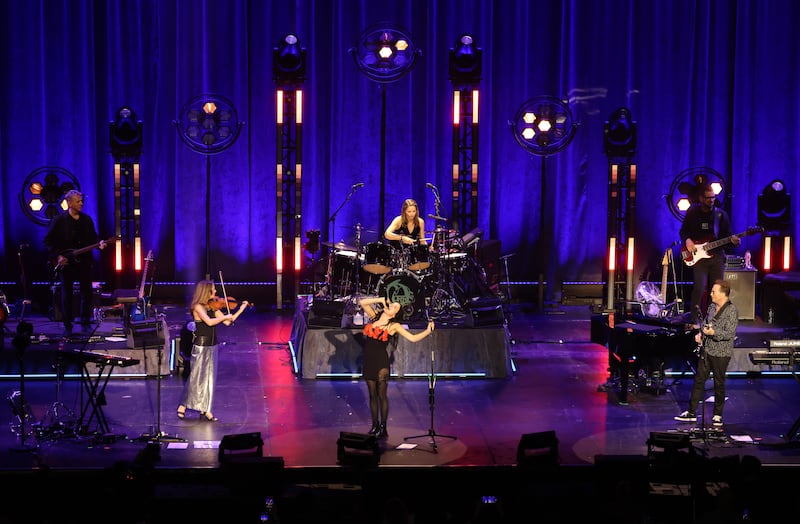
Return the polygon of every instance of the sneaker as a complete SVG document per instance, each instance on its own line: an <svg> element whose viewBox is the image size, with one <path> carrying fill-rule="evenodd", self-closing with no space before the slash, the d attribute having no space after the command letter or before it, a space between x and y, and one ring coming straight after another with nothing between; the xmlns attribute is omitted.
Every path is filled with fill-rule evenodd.
<svg viewBox="0 0 800 524"><path fill-rule="evenodd" d="M686 422L695 422L697 418L696 414L687 410L683 412L679 415L674 417L674 420Z"/></svg>
<svg viewBox="0 0 800 524"><path fill-rule="evenodd" d="M712 418L712 425L716 427L720 427L724 425L723 424L722 417L719 415L714 415Z"/></svg>

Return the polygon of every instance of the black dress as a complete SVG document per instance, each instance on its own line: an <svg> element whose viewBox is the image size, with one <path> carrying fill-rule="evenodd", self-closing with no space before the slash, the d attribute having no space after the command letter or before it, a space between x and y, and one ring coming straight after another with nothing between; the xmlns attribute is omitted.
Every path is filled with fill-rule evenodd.
<svg viewBox="0 0 800 524"><path fill-rule="evenodd" d="M389 335L388 330L389 324L384 327L377 327L370 323L361 330L365 338L363 365L363 377L367 380L378 380L380 369L390 369L388 346L393 337Z"/></svg>

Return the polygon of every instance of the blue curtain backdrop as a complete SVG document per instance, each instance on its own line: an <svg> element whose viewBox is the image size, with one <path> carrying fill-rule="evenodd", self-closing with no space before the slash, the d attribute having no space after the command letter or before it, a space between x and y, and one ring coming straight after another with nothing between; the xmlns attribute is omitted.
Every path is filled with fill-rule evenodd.
<svg viewBox="0 0 800 524"><path fill-rule="evenodd" d="M101 237L113 236L114 200L108 125L121 105L131 106L143 124L144 145L141 163L143 249L156 252L159 281L195 281L205 274L205 158L184 145L173 124L185 102L205 92L231 99L245 125L232 147L211 158L211 240L213 267L240 281L275 281L276 160L275 85L272 75L272 51L288 31L298 34L308 58L303 131L304 179L303 229L320 228L323 240L351 242L355 223L380 232L408 196L418 200L423 217L434 211L430 181L443 191L443 215L450 215L452 140L448 52L462 32L472 33L483 52L479 144L479 226L509 254L511 280L535 280L543 267L552 281L602 281L607 232L608 162L603 149L603 124L617 107L629 107L638 126L636 221L641 274L675 240L680 224L665 204L674 177L690 167L708 166L731 180L729 209L737 232L757 223L757 195L774 177L785 180L790 193L798 194L800 91L800 4L791 0L702 1L694 0L584 0L542 1L415 0L395 3L367 1L161 0L7 0L0 22L0 58L4 71L0 89L1 258L3 281L14 282L19 272L19 247L27 243L28 281L48 278L42 244L45 228L23 214L19 198L26 175L43 166L58 166L75 174L86 197L85 211L95 218ZM360 73L348 51L367 27L384 20L408 29L422 54L410 74L386 86L386 217L378 216L379 201L381 91L379 85ZM542 161L516 144L509 123L524 101L543 94L566 99L580 127L567 149ZM328 219L345 199L353 183L366 183L336 216L334 231ZM105 280L112 280L111 249L100 254ZM742 246L757 252L760 238L750 236ZM799 205L793 197L792 216L795 221ZM378 233L366 233L366 241L377 240Z"/></svg>

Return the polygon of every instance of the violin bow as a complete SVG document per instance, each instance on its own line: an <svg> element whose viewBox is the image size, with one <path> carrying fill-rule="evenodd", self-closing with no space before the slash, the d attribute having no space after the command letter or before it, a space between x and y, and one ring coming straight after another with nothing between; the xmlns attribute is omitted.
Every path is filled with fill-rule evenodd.
<svg viewBox="0 0 800 524"><path fill-rule="evenodd" d="M218 273L219 275L220 282L223 292L223 296L226 304L226 308L229 315L231 314L230 307L228 300L227 295L225 288L222 272L220 269Z"/></svg>

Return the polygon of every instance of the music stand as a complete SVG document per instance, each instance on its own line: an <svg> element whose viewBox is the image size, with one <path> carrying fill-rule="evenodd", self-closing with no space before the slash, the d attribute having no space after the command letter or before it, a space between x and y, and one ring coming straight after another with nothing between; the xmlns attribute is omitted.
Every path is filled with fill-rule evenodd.
<svg viewBox="0 0 800 524"><path fill-rule="evenodd" d="M139 440L153 443L162 442L186 442L186 439L164 433L161 429L161 401L162 379L161 367L163 360L163 347L167 338L163 332L164 319L165 317L163 313L155 314L155 330L149 329L143 330L143 350L146 358L146 351L149 345L155 344L157 348L157 368L156 372L157 382L157 400L155 434L145 433L140 436ZM131 336L134 336L136 322L131 322ZM145 373L147 372L146 359L145 357Z"/></svg>
<svg viewBox="0 0 800 524"><path fill-rule="evenodd" d="M438 437L453 440L457 440L457 436L437 434L434 428L435 387L436 379L434 364L435 359L434 354L434 350L431 350L431 368L428 381L429 387L429 399L430 421L430 426L427 433L413 436L404 437L404 441L426 437L430 437L431 449L431 453L438 453L436 439Z"/></svg>

